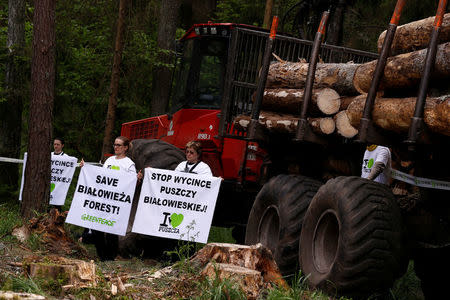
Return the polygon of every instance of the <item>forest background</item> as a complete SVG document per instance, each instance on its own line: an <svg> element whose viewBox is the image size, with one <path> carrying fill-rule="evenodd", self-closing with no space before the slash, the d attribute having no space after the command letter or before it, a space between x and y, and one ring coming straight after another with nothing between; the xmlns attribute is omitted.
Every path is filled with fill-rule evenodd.
<svg viewBox="0 0 450 300"><path fill-rule="evenodd" d="M65 141L65 153L89 161L100 161L102 156L102 147L108 103L119 7L119 0L58 0L56 4L56 75L53 114L53 137L63 137ZM124 45L121 63L116 115L113 136L119 136L122 123L152 116L151 106L159 100L153 96L155 87L159 84L154 75L158 68L174 68L173 64L160 61L160 54L168 51L158 48L158 26L166 16L161 14L160 6L163 0L129 0L125 15ZM343 6L342 30L332 43L346 47L375 52L379 34L386 29L397 1L389 0L314 1L273 0L272 15L278 15L282 21L279 28L286 33L311 39L316 29L315 25L324 9L332 2ZM248 24L258 26L263 26L266 0L180 0L175 36L170 38L180 38L189 27L196 23L204 23L208 21ZM28 127L34 124L28 124L29 115L33 22L33 1L26 0L25 5L25 45L21 55L14 57L19 63L23 79L16 91L23 99L20 105L22 118L15 127L20 133L20 149L16 149L20 159L27 150ZM10 114L6 73L9 51L7 45L8 21L8 0L0 0L0 120ZM407 3L400 20L400 24L434 15L438 1L422 0L412 0ZM17 193L17 185L0 179L0 197ZM11 152L10 145L1 144L2 137L8 134L4 126L0 126L0 157ZM52 140L40 142L51 151ZM0 172L8 164L0 162ZM22 165L16 164L18 170Z"/></svg>

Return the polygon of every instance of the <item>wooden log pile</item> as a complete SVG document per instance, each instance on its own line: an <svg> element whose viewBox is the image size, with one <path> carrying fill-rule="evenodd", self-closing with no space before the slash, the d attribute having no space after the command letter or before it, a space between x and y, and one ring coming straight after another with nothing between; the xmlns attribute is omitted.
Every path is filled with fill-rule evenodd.
<svg viewBox="0 0 450 300"><path fill-rule="evenodd" d="M403 134L408 132L416 101L417 89L422 78L426 54L434 18L432 17L399 26L391 49L392 56L388 58L380 83L372 115L374 123L383 130ZM325 136L338 134L346 138L353 138L358 132L358 128L377 62L375 60L364 64L346 63L318 63L315 75L314 87L307 114L310 127L317 134ZM289 62L280 60L270 65L258 123L273 133L282 133L295 134L301 109L309 64L303 61ZM424 121L429 130L435 133L450 136L450 92L448 84L450 77L450 14L446 14L442 23L435 63L431 74L430 87L435 82L444 82L433 90L433 96L427 96L424 115ZM234 125L245 131L250 121L250 117L242 115L235 118ZM380 50L385 36L385 31L379 37L378 46Z"/></svg>

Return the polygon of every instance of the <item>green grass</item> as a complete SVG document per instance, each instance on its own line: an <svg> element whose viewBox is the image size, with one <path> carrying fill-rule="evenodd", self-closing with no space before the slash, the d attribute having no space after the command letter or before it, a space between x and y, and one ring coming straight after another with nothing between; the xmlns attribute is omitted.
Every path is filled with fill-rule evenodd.
<svg viewBox="0 0 450 300"><path fill-rule="evenodd" d="M7 240L16 239L10 235L14 227L21 226L22 224L22 220L20 216L20 207L18 201L11 201L3 202L2 203L0 199L0 239L5 239Z"/></svg>

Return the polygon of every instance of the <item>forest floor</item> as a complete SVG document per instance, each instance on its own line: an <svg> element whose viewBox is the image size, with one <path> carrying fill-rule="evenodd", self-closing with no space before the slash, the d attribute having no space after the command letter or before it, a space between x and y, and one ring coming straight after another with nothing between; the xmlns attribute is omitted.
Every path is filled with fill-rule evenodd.
<svg viewBox="0 0 450 300"><path fill-rule="evenodd" d="M32 220L25 226L12 225L18 219L9 208L0 206L0 299L2 299L1 291L25 292L43 296L47 299L87 299L91 300L102 299L245 299L246 297L235 283L230 281L211 280L200 275L201 271L189 262L190 256L198 245L191 243L179 243L179 247L172 252L172 262L167 259L117 258L112 261L100 261L97 256L94 245L78 243L77 238L81 232L74 232L72 225L64 223L65 216L57 214L44 214ZM51 278L29 276L26 271L28 261L39 258L56 257L94 263L96 268L95 284L67 284L67 278ZM305 278L300 276L290 281L291 288L287 290L277 289L263 291L259 299L314 299L318 300L335 299L317 291L308 290ZM391 300L411 299L422 300L423 296L420 287L420 283L414 273L411 264L409 270L402 278L397 281L391 293ZM15 231L24 227L29 229L27 239L21 242L21 234ZM214 242L227 242L224 237L219 237Z"/></svg>

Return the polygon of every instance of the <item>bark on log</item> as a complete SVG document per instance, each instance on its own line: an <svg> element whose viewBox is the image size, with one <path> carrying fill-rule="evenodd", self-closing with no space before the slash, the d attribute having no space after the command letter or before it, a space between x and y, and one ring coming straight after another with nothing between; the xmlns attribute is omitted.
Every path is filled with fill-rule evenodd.
<svg viewBox="0 0 450 300"><path fill-rule="evenodd" d="M359 64L349 63L318 63L317 66L315 76L314 88L328 87L333 89L341 95L354 95L358 93L353 86L353 78L356 70ZM277 62L270 65L266 84L266 88L304 88L309 64L304 62Z"/></svg>
<svg viewBox="0 0 450 300"><path fill-rule="evenodd" d="M299 117L293 115L287 114L281 114L273 112L261 111L259 118L259 123L272 132L293 134L296 132L298 123ZM331 134L335 128L333 119L325 117L326 118L309 118L308 122L314 132L319 134L326 135ZM245 130L250 122L250 116L240 115L234 119L234 124L240 128Z"/></svg>
<svg viewBox="0 0 450 300"><path fill-rule="evenodd" d="M341 97L341 104L339 110L339 111L346 110L350 103L357 97L362 96L360 95L356 96L344 97Z"/></svg>
<svg viewBox="0 0 450 300"><path fill-rule="evenodd" d="M379 90L400 88L417 87L423 74L423 69L427 50L424 49L407 53L388 58L384 72L384 76L380 80ZM432 74L432 78L443 79L450 77L450 43L446 43L438 46L435 62ZM355 89L362 93L367 93L370 87L377 60L360 65L357 69L353 81Z"/></svg>
<svg viewBox="0 0 450 300"><path fill-rule="evenodd" d="M401 133L407 132L414 113L416 98L376 98L374 108L372 114L373 121L380 127L386 130ZM424 122L431 131L442 135L450 136L450 95L446 95L438 98L427 98L424 113ZM346 113L352 126L358 128L361 116L364 109L365 101L365 96L361 96L354 100L347 109Z"/></svg>
<svg viewBox="0 0 450 300"><path fill-rule="evenodd" d="M428 18L416 21L399 26L396 30L393 42L392 42L390 55L396 55L426 48L428 47L435 17L433 16ZM450 12L444 15L438 38L438 43L450 42ZM383 31L378 38L378 53L380 51L386 35L386 31Z"/></svg>
<svg viewBox="0 0 450 300"><path fill-rule="evenodd" d="M346 138L352 138L359 132L356 128L351 125L348 117L346 113L346 111L341 111L333 117L335 121L338 134Z"/></svg>
<svg viewBox="0 0 450 300"><path fill-rule="evenodd" d="M266 89L263 96L262 109L269 111L292 113L299 113L303 101L304 93L304 89ZM341 103L339 94L331 88L313 89L311 100L308 109L311 114L321 114L332 115L339 111L340 103Z"/></svg>

